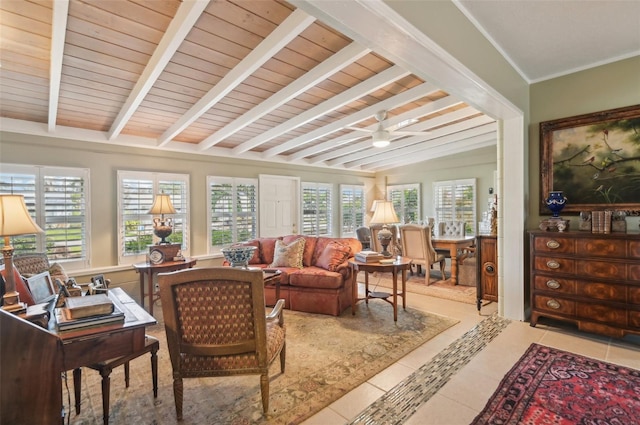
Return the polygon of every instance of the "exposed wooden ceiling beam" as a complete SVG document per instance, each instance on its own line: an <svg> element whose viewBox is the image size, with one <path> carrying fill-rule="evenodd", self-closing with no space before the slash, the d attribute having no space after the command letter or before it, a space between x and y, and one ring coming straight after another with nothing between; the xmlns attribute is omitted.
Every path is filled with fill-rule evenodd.
<svg viewBox="0 0 640 425"><path fill-rule="evenodd" d="M262 102L217 132L202 141L200 144L201 149L206 149L216 144L265 115L294 98L317 85L346 66L356 61L370 52L370 50L361 46L357 43L353 42L336 53L293 82L282 89L277 93Z"/></svg>
<svg viewBox="0 0 640 425"><path fill-rule="evenodd" d="M410 74L407 71L397 66L393 66L378 74L325 101L293 118L237 146L232 150L235 155L243 153L275 138L343 106Z"/></svg>
<svg viewBox="0 0 640 425"><path fill-rule="evenodd" d="M186 2L182 2L179 8L146 66L110 128L107 138L111 140L118 136L159 77L196 22L208 5L209 0L194 0Z"/></svg>
<svg viewBox="0 0 640 425"><path fill-rule="evenodd" d="M305 29L314 22L315 18L298 9L293 12L268 36L253 50L246 56L231 70L175 123L162 134L158 141L158 145L162 146L185 129L196 120L261 66L296 37ZM200 151L207 147L199 146Z"/></svg>
<svg viewBox="0 0 640 425"><path fill-rule="evenodd" d="M50 58L49 83L48 127L48 132L54 132L57 121L57 114L60 92L60 88L64 51L64 47L66 35L69 4L69 0L61 0L53 3L52 32Z"/></svg>

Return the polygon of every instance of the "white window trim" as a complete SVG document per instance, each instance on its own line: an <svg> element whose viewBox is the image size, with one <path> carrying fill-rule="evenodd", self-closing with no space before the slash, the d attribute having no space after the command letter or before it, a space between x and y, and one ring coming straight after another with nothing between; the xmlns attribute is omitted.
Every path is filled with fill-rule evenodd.
<svg viewBox="0 0 640 425"><path fill-rule="evenodd" d="M340 211L340 233L341 237L357 237L356 233L356 229L361 226L365 225L366 210L367 200L365 194L365 189L364 185L356 185L340 184L340 201L339 205ZM362 192L362 223L353 223L354 231L352 232L344 232L344 219L343 196L343 192L348 189L354 191L354 194L357 190ZM355 218L356 211L355 208L352 212Z"/></svg>
<svg viewBox="0 0 640 425"><path fill-rule="evenodd" d="M407 189L414 190L417 192L417 203L418 209L417 213L418 221L422 220L422 209L421 190L420 183L413 183L411 184L391 185L387 186L387 200L392 201L392 195L391 195L393 191L403 191ZM403 194L401 202L401 210L396 212L401 223L405 223L405 216L404 212L405 206L405 199Z"/></svg>
<svg viewBox="0 0 640 425"><path fill-rule="evenodd" d="M327 237L332 236L333 232L333 214L334 206L333 197L334 193L333 189L333 185L328 183L308 182L301 182L301 191L300 195L301 205L301 220L300 233L307 236L314 236L318 237L327 236ZM304 230L304 192L305 188L310 189L314 189L316 192L320 189L327 189L329 192L329 209L327 212L328 221L327 226L328 233L324 234L305 235Z"/></svg>
<svg viewBox="0 0 640 425"><path fill-rule="evenodd" d="M74 270L89 268L91 263L91 245L90 241L91 223L90 170L86 168L60 167L45 166L21 164L6 164L2 163L0 167L2 173L15 174L28 174L35 175L35 203L36 213L35 222L44 230L46 226L44 225L45 215L44 186L44 175L79 177L84 180L85 224L85 228L83 238L84 245L83 258L78 260L55 260L64 264L65 269ZM38 234L36 237L37 252L46 252L46 239L44 234Z"/></svg>
<svg viewBox="0 0 640 425"><path fill-rule="evenodd" d="M230 184L232 187L232 196L235 201L237 194L237 185L242 184L251 185L255 185L256 233L256 238L260 234L259 231L259 181L255 178L238 178L218 176L207 176L206 180L207 200L207 238L208 254L218 255L221 254L221 250L225 246L213 245L211 224L213 219L212 212L210 207L211 203L211 192L210 188L212 183L225 184ZM236 231L234 226L233 236L234 242L244 242L242 241L236 241ZM235 207L235 202L232 203Z"/></svg>
<svg viewBox="0 0 640 425"><path fill-rule="evenodd" d="M125 226L123 222L121 184L123 179L142 180L149 180L153 181L154 189L154 194L158 194L158 182L161 180L168 180L181 181L185 182L185 206L186 210L180 215L184 215L183 238L181 250L184 256L188 256L190 248L190 176L185 174L153 172L122 170L117 170L117 223L118 227L117 238L118 264L129 264L146 261L147 253L141 253L138 255L125 255L122 248L124 245L122 228ZM153 235L153 244L158 242L157 236Z"/></svg>

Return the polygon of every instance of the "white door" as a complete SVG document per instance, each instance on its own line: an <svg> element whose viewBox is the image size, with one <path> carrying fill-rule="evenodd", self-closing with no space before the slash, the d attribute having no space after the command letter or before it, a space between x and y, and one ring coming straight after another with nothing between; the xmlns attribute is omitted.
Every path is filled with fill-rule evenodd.
<svg viewBox="0 0 640 425"><path fill-rule="evenodd" d="M260 237L274 237L298 233L299 201L300 179L296 177L265 175L259 175L259 200L260 207L259 211L260 229L259 228Z"/></svg>

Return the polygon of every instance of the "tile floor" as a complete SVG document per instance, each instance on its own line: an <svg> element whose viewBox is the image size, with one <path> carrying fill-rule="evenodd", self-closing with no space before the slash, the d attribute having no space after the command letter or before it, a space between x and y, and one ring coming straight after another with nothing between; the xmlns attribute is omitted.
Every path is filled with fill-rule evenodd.
<svg viewBox="0 0 640 425"><path fill-rule="evenodd" d="M440 299L418 294L408 293L407 306L459 319L459 323L426 343L304 422L303 425L379 424L440 425L468 425L483 408L503 377L533 342L569 351L640 370L640 337L628 336L623 341L580 332L569 325L541 320L534 329L526 322L510 321L497 316L495 302L484 306L480 316L474 305Z"/></svg>

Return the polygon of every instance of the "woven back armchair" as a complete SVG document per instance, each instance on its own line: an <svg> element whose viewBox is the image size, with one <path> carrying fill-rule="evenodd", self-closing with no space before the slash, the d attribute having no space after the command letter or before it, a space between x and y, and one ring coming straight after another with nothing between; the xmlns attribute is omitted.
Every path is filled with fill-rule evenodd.
<svg viewBox="0 0 640 425"><path fill-rule="evenodd" d="M159 274L159 285L168 346L173 372L173 385L177 419L182 420L183 390L183 379L250 374L259 374L263 408L267 413L269 402L269 365L279 356L281 373L284 373L286 348L283 312L284 300L279 300L267 317L265 307L263 274L261 270L248 270L226 267L188 269L171 273Z"/></svg>

